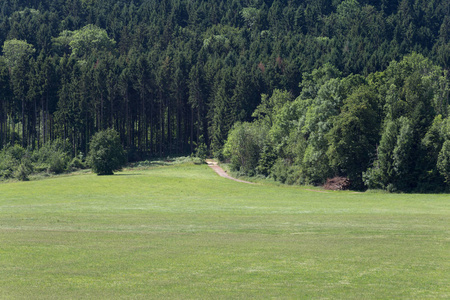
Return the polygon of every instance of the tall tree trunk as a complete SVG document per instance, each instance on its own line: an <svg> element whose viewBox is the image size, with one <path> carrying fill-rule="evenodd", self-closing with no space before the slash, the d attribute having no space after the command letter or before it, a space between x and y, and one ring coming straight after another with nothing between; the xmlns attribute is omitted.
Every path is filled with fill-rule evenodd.
<svg viewBox="0 0 450 300"><path fill-rule="evenodd" d="M35 97L34 102L34 109L33 128L33 132L32 137L33 135L32 143L33 151L35 148L36 140L37 138L37 142L39 145L39 138L37 132L39 132L39 129L37 128L39 123L38 122L38 115L37 102ZM39 149L39 146L38 147Z"/></svg>
<svg viewBox="0 0 450 300"><path fill-rule="evenodd" d="M172 119L171 121L172 115L171 111L170 102L167 106L167 125L168 147L168 154L171 154L172 152L172 125L171 127Z"/></svg>
<svg viewBox="0 0 450 300"><path fill-rule="evenodd" d="M99 128L102 130L105 129L104 126L104 103L103 94L101 94L101 99L100 116L100 124Z"/></svg>
<svg viewBox="0 0 450 300"><path fill-rule="evenodd" d="M161 100L159 109L160 109L159 117L160 121L160 129L159 127L160 133L160 137L159 154L161 158L163 153L164 135L164 120L163 107L163 103L162 99L159 100Z"/></svg>
<svg viewBox="0 0 450 300"><path fill-rule="evenodd" d="M25 100L23 97L22 102L22 147L25 148L25 142L26 138L25 131L26 126L25 117Z"/></svg>
<svg viewBox="0 0 450 300"><path fill-rule="evenodd" d="M191 105L191 115L190 138L190 149L191 155L194 151L194 147L193 143L194 135L194 109Z"/></svg>

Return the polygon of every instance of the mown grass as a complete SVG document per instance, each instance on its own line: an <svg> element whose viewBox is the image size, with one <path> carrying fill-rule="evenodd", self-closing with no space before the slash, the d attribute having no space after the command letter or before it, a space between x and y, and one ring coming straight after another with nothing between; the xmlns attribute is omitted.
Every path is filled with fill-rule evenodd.
<svg viewBox="0 0 450 300"><path fill-rule="evenodd" d="M338 192L321 193L303 188L265 184L251 185L235 182L219 177L205 165L183 164L172 166L128 170L109 177L90 175L67 176L37 181L0 184L0 299L7 299L123 299L246 299L250 298L343 299L434 299L450 297L449 195L416 195Z"/></svg>

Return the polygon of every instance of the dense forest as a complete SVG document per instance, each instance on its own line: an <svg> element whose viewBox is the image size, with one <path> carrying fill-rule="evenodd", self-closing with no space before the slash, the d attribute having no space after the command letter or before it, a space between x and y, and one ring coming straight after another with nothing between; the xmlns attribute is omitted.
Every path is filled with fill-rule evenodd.
<svg viewBox="0 0 450 300"><path fill-rule="evenodd" d="M88 152L90 139L96 132L109 128L116 129L131 161L148 157L195 153L196 149L206 147L215 157L231 160L233 168L247 175L269 176L286 183L323 184L328 177L347 176L355 189L378 188L403 191L444 190L450 182L450 122L448 117L450 50L450 2L442 0L344 0L250 0L244 1L160 0L4 0L0 6L0 142L1 156L0 177L11 176L13 167L5 162L8 155L19 161L28 153L64 151L68 156L81 158Z"/></svg>

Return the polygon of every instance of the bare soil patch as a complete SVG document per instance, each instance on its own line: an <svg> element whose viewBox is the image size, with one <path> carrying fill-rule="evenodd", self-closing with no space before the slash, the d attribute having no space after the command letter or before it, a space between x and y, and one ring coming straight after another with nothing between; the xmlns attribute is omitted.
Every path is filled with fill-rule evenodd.
<svg viewBox="0 0 450 300"><path fill-rule="evenodd" d="M351 183L349 179L345 177L335 177L333 178L328 178L325 184L324 185L324 189L329 190L348 190L350 187Z"/></svg>

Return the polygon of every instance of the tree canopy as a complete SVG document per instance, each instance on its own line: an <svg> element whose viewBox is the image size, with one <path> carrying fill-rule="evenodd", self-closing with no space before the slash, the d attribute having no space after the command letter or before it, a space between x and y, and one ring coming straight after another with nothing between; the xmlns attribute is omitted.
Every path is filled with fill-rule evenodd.
<svg viewBox="0 0 450 300"><path fill-rule="evenodd" d="M91 166L93 171L99 175L113 175L113 172L121 169L126 162L126 157L117 132L112 129L108 129L95 133L90 142L90 148L87 160L88 164Z"/></svg>
<svg viewBox="0 0 450 300"><path fill-rule="evenodd" d="M88 152L91 138L95 133L112 127L119 133L120 141L132 160L155 156L195 153L199 145L206 145L211 154L221 156L231 128L247 135L258 131L244 124L259 121L266 130L267 143L259 147L264 163L257 165L262 172L289 182L322 184L329 176L343 175L353 178L357 185L407 190L422 189L414 181L443 183L445 167L435 167L445 138L430 127L439 114L444 121L448 118L450 43L450 1L400 0L386 1L364 0L306 0L298 1L276 0L238 1L172 0L162 1L20 0L3 2L0 8L0 43L3 47L0 62L0 149L15 143L33 150L58 139L67 142L72 156ZM395 178L405 179L403 183L394 184ZM445 165L445 155L441 154L441 166ZM409 142L406 133L412 133L414 138ZM400 175L412 171L411 178ZM350 167L348 159L357 158ZM390 175L377 177L386 170Z"/></svg>

